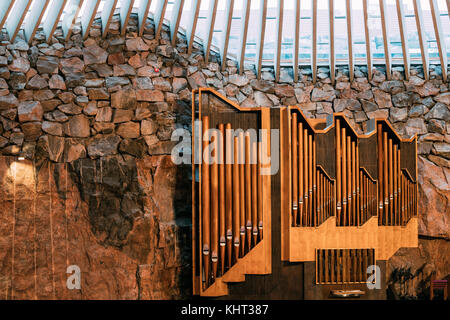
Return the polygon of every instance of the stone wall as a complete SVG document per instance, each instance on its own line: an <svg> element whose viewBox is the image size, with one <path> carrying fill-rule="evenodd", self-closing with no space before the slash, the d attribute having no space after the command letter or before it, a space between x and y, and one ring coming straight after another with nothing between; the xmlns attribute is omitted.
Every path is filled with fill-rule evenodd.
<svg viewBox="0 0 450 320"><path fill-rule="evenodd" d="M369 119L380 117L388 118L400 134L407 136L419 134L419 231L422 236L450 239L449 215L450 189L450 95L448 83L443 83L440 66L431 66L430 80L424 81L422 67L412 65L410 81L404 80L403 67L394 66L391 80L386 79L383 67L377 65L372 81L367 81L367 67L356 66L354 81L350 82L347 67L338 67L335 84L331 84L328 67L319 67L317 83L313 84L311 68L300 67L300 81L293 84L291 68L281 68L280 83L274 83L273 68L262 68L262 80L257 80L251 67L239 76L235 62L229 60L223 72L214 55L211 62L205 64L201 46L194 45L193 55L187 55L186 41L181 36L175 47L171 47L168 30L164 29L159 40L155 39L152 21L148 19L143 38L137 36L137 18L132 16L125 36L120 36L119 17L115 16L106 39L101 38L101 21L96 20L87 40L83 40L78 25L69 41L65 42L59 29L48 45L40 31L31 45L21 41L9 45L4 34L0 52L0 153L7 156L21 155L32 161L37 169L48 163L63 164L87 208L83 213L89 223L82 225L91 236L91 241L117 253L122 253L131 234L139 234L139 219L146 217L156 224L151 230L164 239L173 238L173 248L165 253L167 260L173 261L178 253L189 257L190 243L177 234L188 234L190 193L188 168L177 168L176 173L181 179L158 178L158 165L154 166L150 185L138 183L120 187L124 182L120 175L111 182L80 180L84 173L80 164L88 160L92 168L106 163L111 177L113 172L122 172L124 177L137 171L138 163L164 161L169 166L167 158L175 142L169 141L174 128L190 128L191 90L208 85L243 106L276 107L282 105L300 105L309 117L324 117L335 112L344 112L358 132L364 132ZM153 262L135 259L131 263L140 270L139 283L147 283L148 290L138 296L129 286L129 298L152 298L154 289L148 280L157 274L162 278L170 278L180 266L176 264L168 268L157 259ZM181 298L190 293L181 279L159 285L156 297ZM143 199L149 197L160 205L155 207L146 206ZM190 270L189 258L182 261L188 278ZM139 206L123 211L124 202ZM174 205L172 199L175 194L183 199ZM102 296L109 297L112 289L105 288ZM149 252L155 243L146 243ZM117 202L106 203L110 196ZM104 210L113 212L105 218ZM107 192L99 195L98 188Z"/></svg>

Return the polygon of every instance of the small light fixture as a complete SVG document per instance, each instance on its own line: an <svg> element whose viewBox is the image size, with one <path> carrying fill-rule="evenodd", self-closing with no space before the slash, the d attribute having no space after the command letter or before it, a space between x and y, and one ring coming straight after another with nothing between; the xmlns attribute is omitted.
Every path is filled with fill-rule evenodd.
<svg viewBox="0 0 450 320"><path fill-rule="evenodd" d="M25 157L23 153L21 152L18 157L18 161L24 161L25 159Z"/></svg>

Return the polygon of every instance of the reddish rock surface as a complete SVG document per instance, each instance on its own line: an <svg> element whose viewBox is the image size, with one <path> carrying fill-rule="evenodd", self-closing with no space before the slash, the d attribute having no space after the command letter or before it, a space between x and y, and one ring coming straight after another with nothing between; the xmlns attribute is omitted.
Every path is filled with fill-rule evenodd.
<svg viewBox="0 0 450 320"><path fill-rule="evenodd" d="M177 200L174 194L182 186L177 186L175 178L178 170L172 163L169 156L149 156L141 160L124 160L120 157L105 158L101 160L80 160L67 164L56 164L45 161L37 166L28 161L14 162L12 158L0 157L0 169L2 180L0 187L0 204L8 213L0 216L0 291L4 299L169 299L182 298L189 294L189 275L182 272L190 262L188 227L184 224L175 222L176 213L174 209ZM69 265L78 265L81 270L81 290L69 290L66 285L67 277L66 270ZM169 198L175 202L161 204ZM166 221L169 214L171 222ZM155 196L164 194L163 198Z"/></svg>
<svg viewBox="0 0 450 320"><path fill-rule="evenodd" d="M419 199L418 203L419 209L419 234L427 236L440 237L450 239L450 168L439 167L430 161L420 156L418 157L419 187Z"/></svg>

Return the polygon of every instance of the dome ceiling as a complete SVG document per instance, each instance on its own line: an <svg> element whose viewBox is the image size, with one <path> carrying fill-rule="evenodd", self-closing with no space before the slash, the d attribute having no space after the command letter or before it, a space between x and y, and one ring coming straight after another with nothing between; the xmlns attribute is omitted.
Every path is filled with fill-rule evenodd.
<svg viewBox="0 0 450 320"><path fill-rule="evenodd" d="M445 81L447 77L448 54L446 49L450 44L449 0L208 0L0 0L0 29L4 30L12 42L21 38L30 43L39 29L43 31L47 40L51 40L57 28L61 28L65 38L70 38L73 28L78 25L85 39L95 19L101 19L103 37L107 36L113 15L120 15L121 33L125 33L131 14L137 14L139 35L143 35L146 18L154 20L157 37L164 25L168 26L174 45L179 31L186 37L190 53L194 42L203 43L206 59L213 52L219 55L223 65L227 58L235 60L242 74L244 64L253 66L260 77L262 67L270 66L274 68L276 80L280 77L280 68L291 67L296 82L299 77L299 66L308 65L312 67L313 79L317 78L317 68L324 66L329 67L333 82L336 65L348 65L350 78L354 77L354 65L367 65L370 79L373 65L385 65L388 80L393 68L398 65L402 66L408 79L410 64L423 65L424 77L428 78L430 64L440 66Z"/></svg>

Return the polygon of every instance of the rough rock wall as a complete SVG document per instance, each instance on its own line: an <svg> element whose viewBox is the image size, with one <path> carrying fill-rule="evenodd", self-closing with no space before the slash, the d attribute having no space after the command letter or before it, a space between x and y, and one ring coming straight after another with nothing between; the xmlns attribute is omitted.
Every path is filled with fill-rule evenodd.
<svg viewBox="0 0 450 320"><path fill-rule="evenodd" d="M139 276L127 285L123 279L124 297L141 298L164 297L184 297L187 291L179 277L189 278L190 266L187 258L181 273L166 267L160 258L145 259L158 245L148 240L157 237L171 241L171 249L158 247L167 261L177 261L177 255L188 256L190 243L177 234L184 234L189 220L189 179L185 178L186 185L181 186L161 174L158 179L158 165L153 167L155 175L144 184L138 178L139 165L151 159L162 159L169 166L167 157L174 143L170 139L172 131L179 127L190 129L191 90L208 85L245 107L259 106L300 105L309 117L324 117L334 112L344 112L357 130L363 133L370 118L387 117L401 135L419 134L419 229L421 235L449 239L450 121L450 95L448 83L443 83L440 66L431 66L431 78L425 82L421 67L412 66L410 81L404 80L403 67L394 66L391 80L387 80L383 68L378 66L371 81L367 80L367 68L356 67L354 80L350 83L347 67L338 67L335 84L331 84L328 67L319 67L317 83L313 84L311 68L300 68L301 82L292 83L292 70L281 68L280 84L274 83L273 68L262 68L262 80L257 80L253 70L247 70L239 76L235 61L228 61L224 72L216 61L205 63L201 49L196 44L192 55L187 55L186 41L180 37L175 48L171 46L167 30L163 31L159 40L155 40L153 24L149 19L143 38L136 36L137 17L132 16L125 36L119 36L120 23L116 15L106 39L101 38L101 22L96 20L87 40L82 39L79 26L75 28L70 41L65 42L59 29L49 44L45 43L43 34L39 33L31 45L19 41L14 44L3 41L0 47L0 152L4 155L22 155L34 161L36 168L42 168L50 160L52 166L64 168L78 192L74 197L83 206L82 215L84 220L74 220L73 228L88 235L86 247L80 246L80 254L91 252L89 248L98 246L110 256L127 252L125 243L134 235L130 265ZM83 297L120 297L115 289L106 287ZM114 180L93 180L84 173L100 169ZM189 177L189 170L181 167L176 170L179 177ZM98 267L98 274L107 274L109 269ZM179 205L172 206L175 195L180 199ZM117 256L110 259L111 265L120 262ZM60 175L53 176L54 182L59 186ZM148 279L173 279L155 283ZM148 205L148 201L158 203L157 208Z"/></svg>
<svg viewBox="0 0 450 320"><path fill-rule="evenodd" d="M0 220L0 299L177 299L189 296L191 291L189 264L191 260L189 219L175 208L183 207L189 188L176 184L188 178L179 176L179 169L173 165L169 156L147 156L139 160L125 156L111 156L96 160L84 159L69 163L18 161L11 157L0 157L0 171L2 175L0 187L0 205L2 209ZM81 272L81 290L69 290L65 284L68 278L67 267L77 265ZM161 195L158 188L164 182L167 192Z"/></svg>

